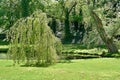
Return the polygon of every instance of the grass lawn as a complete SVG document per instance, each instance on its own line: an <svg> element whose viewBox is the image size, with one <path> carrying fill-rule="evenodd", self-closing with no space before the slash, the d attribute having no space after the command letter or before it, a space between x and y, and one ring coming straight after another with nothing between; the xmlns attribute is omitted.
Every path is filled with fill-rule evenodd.
<svg viewBox="0 0 120 80"><path fill-rule="evenodd" d="M48 67L22 67L18 65L14 66L12 66L13 62L10 60L0 60L0 80L120 80L120 59L110 58L99 58L95 59L87 59L73 60L70 62L62 63L58 63L54 65L52 65Z"/></svg>

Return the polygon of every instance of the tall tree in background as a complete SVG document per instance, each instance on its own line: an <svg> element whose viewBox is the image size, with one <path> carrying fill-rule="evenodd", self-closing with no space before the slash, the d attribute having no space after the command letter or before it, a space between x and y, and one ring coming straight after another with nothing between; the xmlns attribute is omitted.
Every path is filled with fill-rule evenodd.
<svg viewBox="0 0 120 80"><path fill-rule="evenodd" d="M22 13L22 17L26 17L29 16L29 12L30 8L29 10L29 4L30 0L21 0Z"/></svg>
<svg viewBox="0 0 120 80"><path fill-rule="evenodd" d="M108 49L108 52L111 53L118 53L118 49L115 44L114 45L113 38L112 37L108 37L108 35L105 30L103 26L102 21L97 14L93 11L95 7L95 1L93 0L93 8L89 8L91 9L90 12L91 10L91 15L93 18L95 22L97 30L101 38L105 44Z"/></svg>
<svg viewBox="0 0 120 80"><path fill-rule="evenodd" d="M108 52L111 53L118 53L118 50L116 46L113 41L113 38L109 38L106 32L105 33L105 29L103 27L102 21L101 20L93 10L92 13L92 18L93 16L95 23L96 21L97 30L104 43L105 43L107 48L108 48Z"/></svg>
<svg viewBox="0 0 120 80"><path fill-rule="evenodd" d="M8 29L13 25L16 20L20 18L20 14L19 16L20 12L19 0L18 2L18 0L1 0L0 7L0 23L1 21L0 26L1 27L6 30L7 29Z"/></svg>
<svg viewBox="0 0 120 80"><path fill-rule="evenodd" d="M69 40L70 36L71 38L70 28L70 24L69 17L72 10L76 5L78 3L74 2L73 3L72 5L68 7L67 5L66 7L66 1L62 0L60 0L60 3L62 7L64 15L65 15L65 21L64 19L65 23L64 21L65 25L65 29L64 27L65 31L65 39Z"/></svg>
<svg viewBox="0 0 120 80"><path fill-rule="evenodd" d="M55 18L52 18L52 23L51 28L53 31L55 35L56 32L57 22Z"/></svg>

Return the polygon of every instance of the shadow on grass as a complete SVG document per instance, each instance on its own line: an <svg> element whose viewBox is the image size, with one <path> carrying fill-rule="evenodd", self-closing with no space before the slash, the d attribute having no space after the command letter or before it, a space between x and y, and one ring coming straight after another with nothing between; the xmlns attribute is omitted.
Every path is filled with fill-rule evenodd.
<svg viewBox="0 0 120 80"><path fill-rule="evenodd" d="M7 67L14 67L14 65L6 65L8 66L4 66Z"/></svg>
<svg viewBox="0 0 120 80"><path fill-rule="evenodd" d="M26 65L28 64L20 65L20 67L39 67L46 68L47 67L56 65L58 63L74 63L70 60L59 60L59 61L53 64L47 63L49 64L32 64Z"/></svg>
<svg viewBox="0 0 120 80"><path fill-rule="evenodd" d="M36 65L32 64L30 65L22 64L23 65L18 64L16 65L7 65L4 67L42 67L43 68L48 67L53 65L55 64L49 65Z"/></svg>
<svg viewBox="0 0 120 80"><path fill-rule="evenodd" d="M74 63L70 60L65 59L64 60L60 60L56 63Z"/></svg>
<svg viewBox="0 0 120 80"><path fill-rule="evenodd" d="M55 63L47 63L43 64L45 63L41 64L36 64L38 63L34 64L23 64L19 66L22 67L40 67L44 68L55 65Z"/></svg>

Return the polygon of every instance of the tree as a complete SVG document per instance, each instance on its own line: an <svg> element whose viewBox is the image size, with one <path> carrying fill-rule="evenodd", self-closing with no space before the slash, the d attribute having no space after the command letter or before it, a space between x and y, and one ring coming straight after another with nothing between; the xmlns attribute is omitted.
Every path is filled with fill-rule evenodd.
<svg viewBox="0 0 120 80"><path fill-rule="evenodd" d="M4 28L5 29L9 29L14 23L16 21L20 18L21 10L19 2L19 0L1 0L0 7L0 11L2 14L0 16L0 20L1 22L0 27Z"/></svg>
<svg viewBox="0 0 120 80"><path fill-rule="evenodd" d="M67 1L61 0L58 2L61 4L63 11L63 12L65 16L65 21L64 19L65 23L64 21L65 25L65 29L64 27L65 33L65 40L67 40L71 37L70 28L70 24L69 17L72 10L76 5L78 3L74 2L73 3L72 5L68 7L69 6L66 6Z"/></svg>
<svg viewBox="0 0 120 80"><path fill-rule="evenodd" d="M108 35L105 30L103 26L102 21L97 14L93 11L95 8L95 1L93 1L93 6L94 7L90 8L91 17L92 16L95 22L97 30L101 38L105 44L108 49L108 52L111 53L118 53L118 49L114 43L113 40L113 38L108 36ZM90 7L90 6L89 5L89 7Z"/></svg>
<svg viewBox="0 0 120 80"><path fill-rule="evenodd" d="M10 48L8 52L8 53L12 58L14 61L14 63L18 62L18 63L22 61L26 61L27 65L36 64L40 65L42 64L46 64L44 65L55 63L57 58L57 54L56 54L61 48L61 44L59 40L54 36L51 30L48 26L47 23L47 19L45 13L40 12L42 11L38 11L34 13L29 17L23 18L19 20L11 27L9 32L8 33L8 38L10 41Z"/></svg>
<svg viewBox="0 0 120 80"><path fill-rule="evenodd" d="M12 26L13 26L13 25L18 19L29 16L30 15L35 11L39 9L41 9L43 12L46 4L44 5L45 2L40 0L1 0L0 7L0 26L3 28L7 30Z"/></svg>
<svg viewBox="0 0 120 80"><path fill-rule="evenodd" d="M22 17L26 17L29 16L29 11L30 11L29 7L30 9L29 4L30 0L21 0L22 13Z"/></svg>
<svg viewBox="0 0 120 80"><path fill-rule="evenodd" d="M101 20L93 10L91 13L91 14L95 22L96 22L97 30L100 35L100 36L106 45L108 49L108 52L111 53L118 53L118 50L116 46L113 42L113 38L109 38L105 31L103 27L102 21Z"/></svg>

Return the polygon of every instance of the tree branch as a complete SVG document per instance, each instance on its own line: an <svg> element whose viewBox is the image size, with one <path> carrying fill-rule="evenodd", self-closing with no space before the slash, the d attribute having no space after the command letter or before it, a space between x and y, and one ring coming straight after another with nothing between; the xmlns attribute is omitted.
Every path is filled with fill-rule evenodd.
<svg viewBox="0 0 120 80"><path fill-rule="evenodd" d="M68 12L69 14L72 10L74 6L75 7L77 4L77 3L76 1L69 10Z"/></svg>

